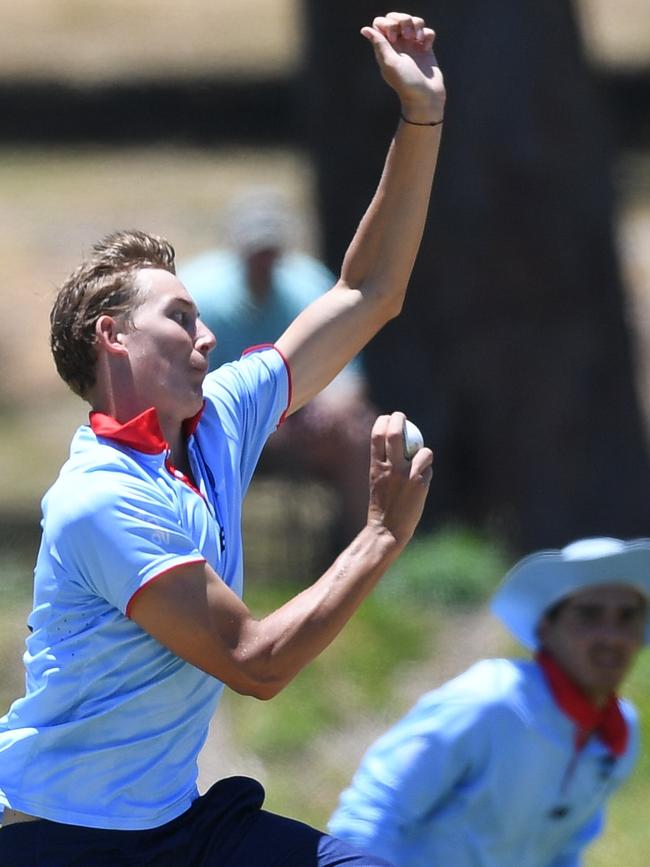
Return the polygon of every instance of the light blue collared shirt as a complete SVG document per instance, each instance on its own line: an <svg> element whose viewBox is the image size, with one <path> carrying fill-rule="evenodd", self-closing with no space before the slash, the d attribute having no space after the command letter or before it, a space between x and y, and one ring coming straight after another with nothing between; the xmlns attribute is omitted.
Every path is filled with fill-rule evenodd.
<svg viewBox="0 0 650 867"><path fill-rule="evenodd" d="M612 793L630 773L639 747L635 712L627 702L621 705L630 730L628 749L615 761L600 740L592 738L577 756L574 749L574 725L557 706L536 662L499 659L479 662L457 678L424 696L414 708L368 750L349 788L343 794L328 827L331 833L401 867L578 867L583 848L597 836L603 826L603 807Z"/></svg>
<svg viewBox="0 0 650 867"><path fill-rule="evenodd" d="M204 382L205 409L187 445L197 491L168 465L164 440L154 434L157 421L136 430L138 449L83 425L73 439L70 457L43 501L43 536L35 572L34 602L25 656L26 692L0 721L0 804L53 821L96 828L133 830L160 826L186 811L196 797L197 759L224 684L174 655L127 617L129 602L143 585L180 564L206 560L236 593L242 593L241 503L264 443L279 421L289 401L289 380L283 360L274 349L252 354L209 375ZM142 416L151 421L152 410Z"/></svg>

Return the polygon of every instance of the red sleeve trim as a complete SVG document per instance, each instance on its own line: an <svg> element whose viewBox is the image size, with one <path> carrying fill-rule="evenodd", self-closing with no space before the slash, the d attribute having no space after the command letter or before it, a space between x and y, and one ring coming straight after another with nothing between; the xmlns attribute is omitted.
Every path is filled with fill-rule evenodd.
<svg viewBox="0 0 650 867"><path fill-rule="evenodd" d="M191 565L197 563L207 562L204 558L200 557L193 560L185 561L179 563L175 563L152 577L143 584L133 593L128 602L125 611L126 616L130 618L131 614L132 606L137 596L146 588L163 576L177 569L187 565Z"/></svg>
<svg viewBox="0 0 650 867"><path fill-rule="evenodd" d="M279 428L284 422L291 406L293 394L293 386L291 369L288 360L279 348L272 343L255 345L248 348L242 353L242 357L255 352L267 349L274 349L281 358L286 368L288 384L288 394L287 405L279 420L277 427Z"/></svg>

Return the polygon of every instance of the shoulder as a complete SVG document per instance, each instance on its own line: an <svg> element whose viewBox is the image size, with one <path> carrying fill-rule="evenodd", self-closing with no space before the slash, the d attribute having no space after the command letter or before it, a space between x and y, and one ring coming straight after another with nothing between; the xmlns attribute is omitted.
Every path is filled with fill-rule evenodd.
<svg viewBox="0 0 650 867"><path fill-rule="evenodd" d="M446 683L435 692L441 700L464 700L480 707L489 707L508 699L526 684L531 675L530 664L523 661L501 658L478 661L460 675Z"/></svg>
<svg viewBox="0 0 650 867"><path fill-rule="evenodd" d="M73 441L70 458L63 466L58 478L43 499L44 524L49 530L61 529L77 524L100 521L107 512L121 508L133 508L134 503L150 503L159 499L159 491L140 463L128 452L97 440L89 429L84 427L77 432Z"/></svg>
<svg viewBox="0 0 650 867"><path fill-rule="evenodd" d="M222 365L206 377L203 388L205 397L210 401L221 399L226 395L235 396L241 391L248 392L280 378L285 380L288 376L288 368L282 354L271 344L253 348L239 359Z"/></svg>
<svg viewBox="0 0 650 867"><path fill-rule="evenodd" d="M636 707L627 699L621 697L619 704L622 714L628 727L629 735L629 752L636 754L640 746L640 725L638 713Z"/></svg>
<svg viewBox="0 0 650 867"><path fill-rule="evenodd" d="M491 719L498 721L506 714L511 714L516 702L516 697L525 674L518 663L507 659L490 659L479 661L457 677L422 696L402 722L407 726L422 730L442 731L446 736L462 733L484 725Z"/></svg>
<svg viewBox="0 0 650 867"><path fill-rule="evenodd" d="M332 272L320 261L306 254L297 252L291 252L282 256L275 269L276 283L279 289L294 299L303 306L330 289L335 284L336 279Z"/></svg>
<svg viewBox="0 0 650 867"><path fill-rule="evenodd" d="M236 437L240 435L242 422L246 419L260 423L268 433L279 424L290 402L291 393L291 374L284 357L272 346L265 346L246 354L239 360L222 365L206 377L203 387L206 406L198 431L204 431L215 425L227 435Z"/></svg>

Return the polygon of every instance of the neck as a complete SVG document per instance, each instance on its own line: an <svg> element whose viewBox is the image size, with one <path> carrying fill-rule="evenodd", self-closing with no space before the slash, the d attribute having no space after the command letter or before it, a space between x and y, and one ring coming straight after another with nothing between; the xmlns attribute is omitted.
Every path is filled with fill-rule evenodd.
<svg viewBox="0 0 650 867"><path fill-rule="evenodd" d="M574 746L577 751L582 750L593 735L598 737L615 756L623 755L628 745L628 727L615 694L609 693L604 703L601 692L589 694L575 683L548 653L540 651L536 658L543 672L552 695L558 707L574 724Z"/></svg>
<svg viewBox="0 0 650 867"><path fill-rule="evenodd" d="M170 449L170 455L171 463L177 468L189 476L189 464L187 455L186 440L182 430L182 426L177 423L173 425L171 423L165 424L161 418L160 421L161 429Z"/></svg>
<svg viewBox="0 0 650 867"><path fill-rule="evenodd" d="M257 303L263 303L269 295L271 288L271 274L267 271L263 272L254 268L247 268L247 278L248 290Z"/></svg>
<svg viewBox="0 0 650 867"><path fill-rule="evenodd" d="M615 692L588 688L576 681L572 676L555 658L548 650L542 648L537 652L536 657L538 661L546 671L550 673L554 670L564 679L570 683L573 688L580 693L585 700L591 704L594 708L601 709L607 705L615 696Z"/></svg>

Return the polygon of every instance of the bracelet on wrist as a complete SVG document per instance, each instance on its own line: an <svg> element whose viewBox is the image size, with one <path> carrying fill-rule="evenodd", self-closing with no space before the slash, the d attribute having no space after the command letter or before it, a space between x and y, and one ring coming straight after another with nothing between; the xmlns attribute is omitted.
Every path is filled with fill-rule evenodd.
<svg viewBox="0 0 650 867"><path fill-rule="evenodd" d="M429 126L434 127L442 124L444 120L444 117L437 121L429 122L418 122L410 120L405 117L403 113L400 113L401 120L410 125L423 126Z"/></svg>

